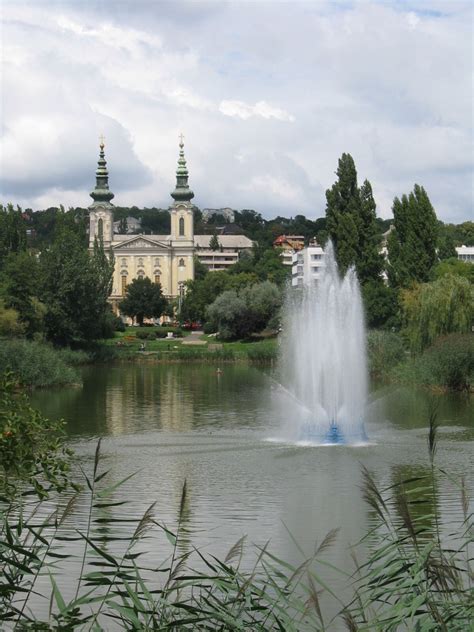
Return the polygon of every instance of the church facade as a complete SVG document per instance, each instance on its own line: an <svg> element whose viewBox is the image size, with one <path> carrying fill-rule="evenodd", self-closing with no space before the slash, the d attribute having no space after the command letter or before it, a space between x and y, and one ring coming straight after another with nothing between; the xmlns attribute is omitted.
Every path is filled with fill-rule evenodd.
<svg viewBox="0 0 474 632"><path fill-rule="evenodd" d="M111 252L115 263L110 301L115 312L119 312L118 306L125 294L127 285L135 278L147 277L156 283L160 283L164 295L171 299L183 296L186 281L194 279L194 264L196 255L209 270L223 270L237 261L241 252L252 250L253 242L244 235L219 235L220 250L214 251L210 248L211 235L194 235L193 192L189 186L188 180L189 176L184 153L184 146L181 137L176 175L176 186L171 195L173 201L170 207L171 225L169 235L119 234L114 233L114 206L111 202L115 195L109 189L107 164L105 158L103 141L101 143L96 178L96 186L90 194L94 202L89 206L89 247L92 251L96 239L102 242L106 252Z"/></svg>

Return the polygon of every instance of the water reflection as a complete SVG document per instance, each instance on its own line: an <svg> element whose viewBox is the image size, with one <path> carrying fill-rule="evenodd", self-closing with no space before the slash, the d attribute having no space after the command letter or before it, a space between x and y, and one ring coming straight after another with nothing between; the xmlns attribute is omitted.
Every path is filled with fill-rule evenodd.
<svg viewBox="0 0 474 632"><path fill-rule="evenodd" d="M195 546L223 557L237 540L246 533L249 543L263 544L270 539L272 552L291 562L302 562L300 548L308 557L330 529L340 528L337 543L324 558L338 567L353 570L349 550L374 524L374 517L361 496L361 462L372 472L378 485L387 488L399 481L430 473L426 442L426 413L429 396L424 392L401 389L384 391L374 406L367 430L374 444L361 448L344 446L303 448L266 441L278 431L271 410L271 382L264 372L243 366L224 366L220 375L213 366L127 364L118 366L91 367L84 370L84 388L35 392L32 403L48 416L64 418L82 468L91 471L96 436L103 436L103 464L110 471L106 484L112 484L134 472L138 473L113 495L113 500L127 499L128 505L104 509L104 517L136 519L156 500L156 519L175 532L183 484L187 480L187 492L182 511L182 552ZM462 396L440 396L439 415L440 430L437 464L456 476L466 473L469 490L473 488L471 400ZM425 490L416 491L412 512L429 531L433 529L432 515L435 502L445 526L462 514L458 491L443 479L437 479L434 496ZM72 518L71 529L86 527L89 501L82 496ZM168 547L151 547L150 564L160 564ZM125 527L117 525L118 534Z"/></svg>

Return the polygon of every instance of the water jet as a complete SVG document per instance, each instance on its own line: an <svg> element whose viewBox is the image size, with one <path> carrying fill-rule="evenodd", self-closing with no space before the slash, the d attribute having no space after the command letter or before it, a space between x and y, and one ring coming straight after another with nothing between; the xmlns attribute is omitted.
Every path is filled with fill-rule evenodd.
<svg viewBox="0 0 474 632"><path fill-rule="evenodd" d="M291 433L298 442L307 442L319 444L348 444L359 443L367 440L363 421L366 410L367 396L367 371L364 318L359 285L355 270L351 267L342 278L339 274L332 246L328 244L325 253L325 264L318 279L309 277L301 287L288 289L280 354L280 376L283 388L282 404L286 419L293 419Z"/></svg>

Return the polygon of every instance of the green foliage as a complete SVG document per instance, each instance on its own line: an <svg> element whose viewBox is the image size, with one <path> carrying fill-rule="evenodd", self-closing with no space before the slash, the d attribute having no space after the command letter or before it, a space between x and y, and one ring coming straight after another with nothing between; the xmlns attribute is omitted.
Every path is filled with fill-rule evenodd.
<svg viewBox="0 0 474 632"><path fill-rule="evenodd" d="M21 385L29 387L43 387L76 383L80 382L80 378L76 370L71 367L85 362L89 359L86 353L74 352L67 349L61 350L56 349L47 344L41 342L17 339L2 340L0 346L0 366L3 371L8 371L15 375Z"/></svg>
<svg viewBox="0 0 474 632"><path fill-rule="evenodd" d="M408 360L394 369L391 376L399 382L411 385L416 385L452 391L470 390L474 383L474 340L472 334L452 334L437 339L433 345L424 350L422 354Z"/></svg>
<svg viewBox="0 0 474 632"><path fill-rule="evenodd" d="M30 336L43 330L43 320L47 309L39 299L40 292L39 267L37 258L26 251L21 251L16 253L11 253L6 258L1 276L3 284L3 294L5 305L14 309L18 312L20 321L24 326L25 335Z"/></svg>
<svg viewBox="0 0 474 632"><path fill-rule="evenodd" d="M440 261L453 258L457 258L457 253L453 236L449 233L445 233L438 236L438 240L437 255Z"/></svg>
<svg viewBox="0 0 474 632"><path fill-rule="evenodd" d="M101 243L96 243L93 253L89 253L80 231L73 228L66 223L59 227L53 245L41 253L40 263L42 292L41 296L46 308L44 319L45 329L48 339L63 345L78 344L85 344L102 337L104 322L109 312L108 298L110 294L114 263L106 256Z"/></svg>
<svg viewBox="0 0 474 632"><path fill-rule="evenodd" d="M432 270L432 277L434 281L446 275L454 275L463 277L469 280L471 284L474 284L474 265L470 263L460 260L456 257L443 260L436 264Z"/></svg>
<svg viewBox="0 0 474 632"><path fill-rule="evenodd" d="M0 376L0 489L3 496L17 493L16 478L26 478L31 488L43 498L51 488L60 491L66 487L67 483L68 464L66 458L67 452L62 448L63 422L48 420L30 406L27 396L15 392L16 380L12 375L5 373Z"/></svg>
<svg viewBox="0 0 474 632"><path fill-rule="evenodd" d="M5 307L3 300L0 300L0 337L14 337L22 335L24 332L24 326L20 321L20 316L18 312L11 308ZM4 341L0 341L1 345Z"/></svg>
<svg viewBox="0 0 474 632"><path fill-rule="evenodd" d="M208 318L218 330L220 339L227 340L247 337L253 333L258 332L264 329L280 308L282 300L281 294L277 286L269 281L265 281L242 289L238 292L234 290L228 290L219 295L208 309Z"/></svg>
<svg viewBox="0 0 474 632"><path fill-rule="evenodd" d="M365 309L367 325L371 328L383 327L387 328L398 327L400 318L399 315L398 291L393 288L387 286L380 281L367 281L362 287L362 295Z"/></svg>
<svg viewBox="0 0 474 632"><path fill-rule="evenodd" d="M22 210L18 205L15 210L12 204L8 204L7 207L0 205L0 267L7 256L12 253L17 253L26 249L26 225L22 214Z"/></svg>
<svg viewBox="0 0 474 632"><path fill-rule="evenodd" d="M372 376L381 377L387 377L393 368L398 365L406 359L406 354L403 340L400 335L392 332L376 330L368 331L367 338L367 348L369 371Z"/></svg>
<svg viewBox="0 0 474 632"><path fill-rule="evenodd" d="M382 488L366 468L362 469L364 498L371 512L371 527L362 542L364 563L358 563L354 551L355 572L346 578L352 593L345 603L315 571L316 563L326 565L325 554L337 538L337 528L328 532L309 558L294 566L271 553L267 545L255 549L255 562L245 571L246 537L238 539L223 560L190 547L187 525L190 507L186 480L182 486L175 527L161 525L153 502L141 516L131 517L116 491L130 476L118 483L107 484L107 471L102 471L99 440L92 468L85 476L84 490L50 513L42 505L5 508L0 527L0 551L3 572L0 578L0 609L4 619L19 629L60 630L120 628L130 630L187 630L275 632L332 632L344 628L353 632L465 632L472 622L472 561L469 549L473 526L465 480L457 481L435 466L437 435L436 417L430 414L429 441L430 471L426 474L401 478ZM458 494L464 516L457 523L449 519L449 543L444 547L440 535L440 511L435 500L435 490L439 477ZM66 523L77 501L90 508L86 529L73 533ZM151 570L146 551L156 537L169 544L163 562ZM45 621L32 609L31 597L40 594L51 604ZM322 591L337 604L337 614L328 620L320 595ZM76 581L68 595L61 590L58 578L64 573ZM64 546L64 539L81 547L79 556ZM50 576L51 588L37 585L38 577Z"/></svg>
<svg viewBox="0 0 474 632"><path fill-rule="evenodd" d="M407 287L414 282L425 282L429 280L431 270L436 261L436 249L438 233L438 224L435 212L423 187L415 184L414 189L408 196L403 195L401 199L395 198L393 205L394 227L388 238L388 278L393 287Z"/></svg>
<svg viewBox="0 0 474 632"><path fill-rule="evenodd" d="M401 302L406 331L413 352L419 352L432 344L437 337L451 333L464 333L470 331L474 316L474 288L467 279L454 275L446 275L433 282L417 285L413 289L401 291Z"/></svg>
<svg viewBox="0 0 474 632"><path fill-rule="evenodd" d="M221 247L218 238L217 233L218 232L214 231L210 240L209 244L209 248L214 251L219 251Z"/></svg>
<svg viewBox="0 0 474 632"><path fill-rule="evenodd" d="M351 265L355 265L359 280L363 286L367 282L381 282L381 274L383 266L383 259L379 252L381 237L379 225L376 220L376 206L370 182L365 180L362 187L358 188L356 168L352 156L344 153L339 160L336 174L338 178L330 190L326 191L327 205L326 209L327 229L335 249L336 257L340 272L344 274Z"/></svg>
<svg viewBox="0 0 474 632"><path fill-rule="evenodd" d="M440 241L443 237L447 237L451 238L455 246L459 246L463 245L470 246L474 246L474 221L467 221L458 225L452 224L445 224L440 221Z"/></svg>
<svg viewBox="0 0 474 632"><path fill-rule="evenodd" d="M153 283L148 277L140 277L135 279L127 286L126 295L119 305L120 311L124 314L134 319L136 318L140 326L143 324L144 318L159 318L164 312L167 306L167 302L162 293L161 285Z"/></svg>

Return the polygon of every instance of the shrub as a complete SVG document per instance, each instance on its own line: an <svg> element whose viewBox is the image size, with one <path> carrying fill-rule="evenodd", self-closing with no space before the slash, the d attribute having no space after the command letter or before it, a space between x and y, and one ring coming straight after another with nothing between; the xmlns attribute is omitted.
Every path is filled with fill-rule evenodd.
<svg viewBox="0 0 474 632"><path fill-rule="evenodd" d="M473 382L474 374L474 340L472 335L459 335L455 334L438 339L433 346L427 349L417 362L420 368L420 374L426 383L440 386L452 390L468 390Z"/></svg>
<svg viewBox="0 0 474 632"><path fill-rule="evenodd" d="M368 331L367 338L367 349L369 370L372 375L382 377L386 376L391 370L394 367L405 359L405 351L403 341L400 335L391 332L376 330Z"/></svg>
<svg viewBox="0 0 474 632"><path fill-rule="evenodd" d="M151 340L156 338L156 332L152 330L140 329L136 331L136 337L141 340Z"/></svg>
<svg viewBox="0 0 474 632"><path fill-rule="evenodd" d="M26 386L41 387L74 383L81 381L77 371L70 366L71 358L84 359L84 355L73 355L78 352L69 351L59 351L46 343L17 339L4 340L0 346L0 366L2 370L14 373L21 385Z"/></svg>
<svg viewBox="0 0 474 632"><path fill-rule="evenodd" d="M406 330L411 348L415 352L420 352L431 344L440 336L452 333L466 333L470 331L474 315L474 288L466 278L448 273L431 283L420 284L409 290L404 290L401 294L401 300L406 326Z"/></svg>
<svg viewBox="0 0 474 632"><path fill-rule="evenodd" d="M0 487L2 494L15 495L17 486L16 477L26 477L36 493L43 497L47 495L48 488L52 487L60 492L67 484L68 467L65 457L69 452L62 450L63 421L50 421L30 406L27 396L15 393L16 378L8 373L0 377Z"/></svg>

